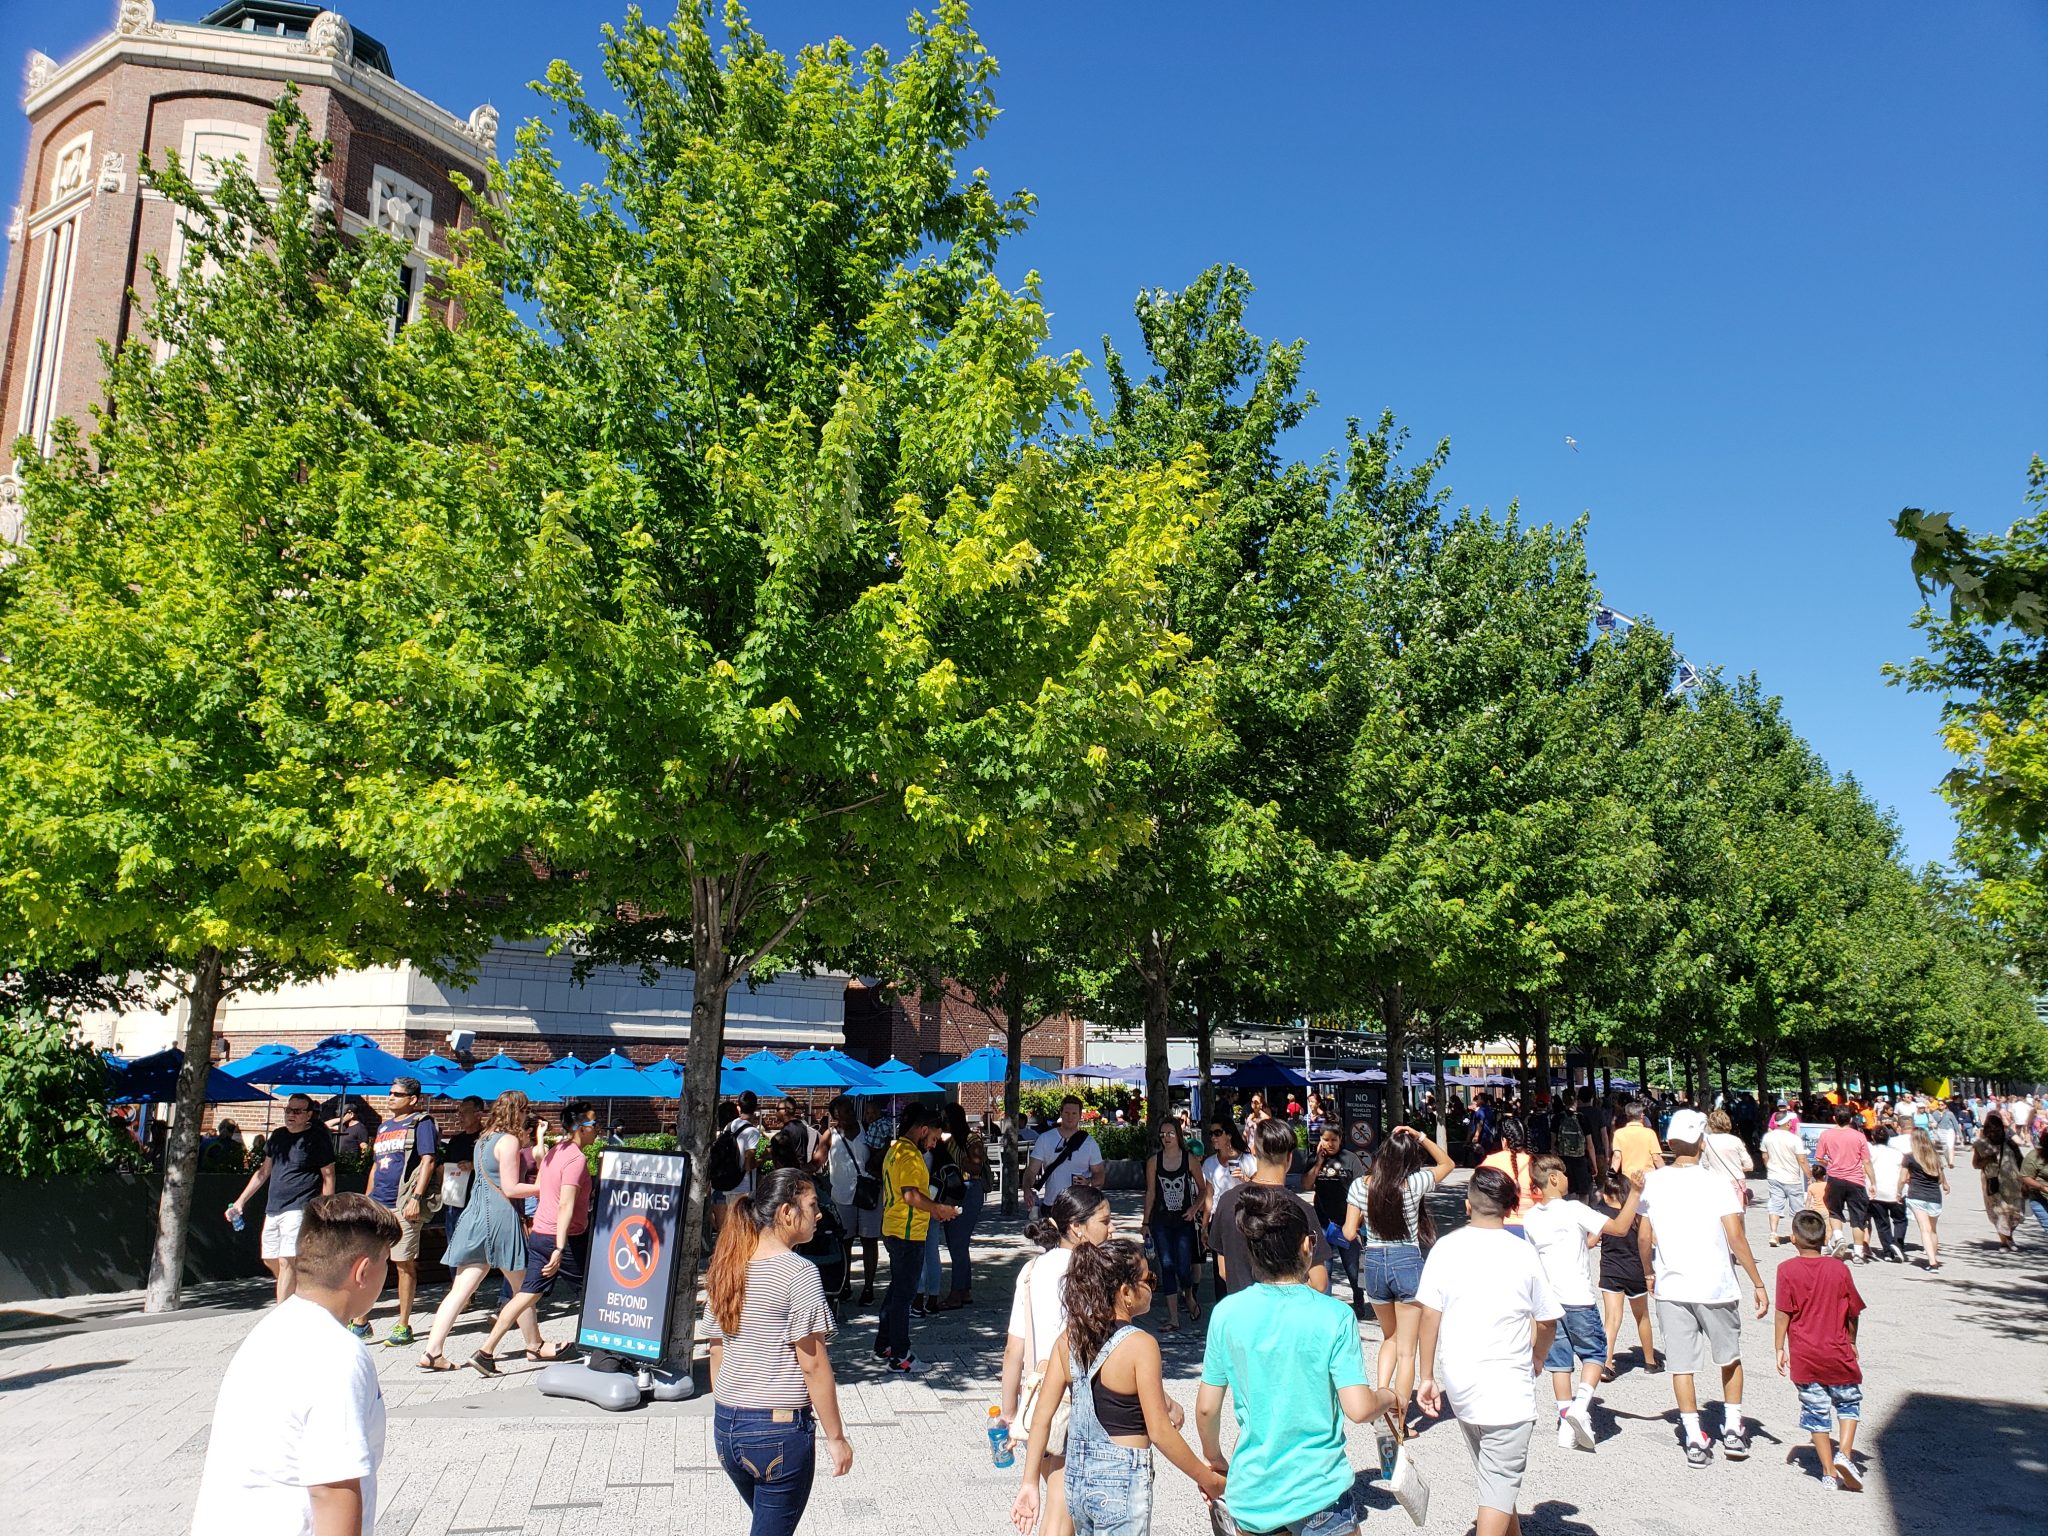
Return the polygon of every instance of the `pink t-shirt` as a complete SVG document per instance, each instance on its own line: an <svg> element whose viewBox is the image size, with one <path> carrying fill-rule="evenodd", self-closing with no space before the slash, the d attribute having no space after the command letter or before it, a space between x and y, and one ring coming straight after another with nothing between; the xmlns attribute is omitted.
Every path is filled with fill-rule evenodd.
<svg viewBox="0 0 2048 1536"><path fill-rule="evenodd" d="M1822 1134L1816 1145L1814 1158L1827 1164L1829 1178L1860 1185L1867 1184L1866 1176L1871 1164L1868 1139L1861 1130L1852 1126L1834 1126Z"/></svg>
<svg viewBox="0 0 2048 1536"><path fill-rule="evenodd" d="M562 1189L567 1185L575 1189L568 1236L580 1235L588 1228L591 1193L588 1164L584 1151L572 1141L566 1141L551 1150L539 1169L537 1202L534 1215L534 1230L537 1235L556 1236L556 1220Z"/></svg>

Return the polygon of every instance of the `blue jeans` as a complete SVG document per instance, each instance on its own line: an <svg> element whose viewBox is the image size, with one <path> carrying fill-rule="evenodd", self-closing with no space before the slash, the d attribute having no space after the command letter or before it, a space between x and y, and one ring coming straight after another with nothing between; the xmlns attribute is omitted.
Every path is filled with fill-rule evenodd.
<svg viewBox="0 0 2048 1536"><path fill-rule="evenodd" d="M2044 1233L2048 1233L2048 1204L2036 1199L2030 1199L2027 1204L2027 1209Z"/></svg>
<svg viewBox="0 0 2048 1536"><path fill-rule="evenodd" d="M1158 1263L1160 1291L1169 1296L1196 1289L1199 1278L1195 1257L1195 1234L1189 1222L1160 1221L1150 1227Z"/></svg>
<svg viewBox="0 0 2048 1536"><path fill-rule="evenodd" d="M960 1207L961 1215L943 1225L944 1238L951 1260L953 1294L964 1297L971 1294L971 1239L985 1204L986 1186L981 1179L967 1179L965 1183L965 1194Z"/></svg>
<svg viewBox="0 0 2048 1536"><path fill-rule="evenodd" d="M911 1305L918 1286L925 1242L886 1236L883 1240L889 1262L889 1276L879 1319L876 1349L902 1359L910 1354Z"/></svg>
<svg viewBox="0 0 2048 1536"><path fill-rule="evenodd" d="M751 1536L793 1536L808 1503L815 1471L815 1425L812 1409L734 1409L718 1403L714 1411L714 1445L722 1467L753 1514Z"/></svg>
<svg viewBox="0 0 2048 1536"><path fill-rule="evenodd" d="M1151 1451L1118 1446L1105 1439L1086 1439L1070 1436L1068 1456L1063 1474L1066 1500L1074 1525L1075 1536L1149 1536L1153 1499L1153 1475Z"/></svg>
<svg viewBox="0 0 2048 1536"><path fill-rule="evenodd" d="M920 1265L919 1295L938 1295L942 1282L942 1262L945 1252L943 1225L935 1221L930 1223Z"/></svg>
<svg viewBox="0 0 2048 1536"><path fill-rule="evenodd" d="M1559 1322L1544 1363L1545 1369L1554 1372L1572 1371L1575 1356L1580 1363L1605 1361L1607 1343L1602 1315L1598 1306L1566 1306Z"/></svg>
<svg viewBox="0 0 2048 1536"><path fill-rule="evenodd" d="M1334 1504L1301 1519L1288 1522L1271 1536L1346 1536L1360 1530L1361 1524L1353 1490L1347 1490ZM1222 1503L1212 1507L1223 1514L1223 1520L1211 1520L1217 1530L1236 1532L1244 1536L1244 1528L1238 1525Z"/></svg>

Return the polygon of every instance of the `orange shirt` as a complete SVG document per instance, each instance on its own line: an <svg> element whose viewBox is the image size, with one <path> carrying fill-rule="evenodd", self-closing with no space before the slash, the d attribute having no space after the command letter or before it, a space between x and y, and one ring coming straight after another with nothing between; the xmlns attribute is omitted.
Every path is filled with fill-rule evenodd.
<svg viewBox="0 0 2048 1536"><path fill-rule="evenodd" d="M1516 1179L1521 1203L1517 1210L1505 1219L1511 1224L1519 1225L1522 1212L1534 1204L1536 1199L1534 1187L1531 1181L1532 1157L1529 1153L1512 1154L1505 1148L1486 1157L1481 1164L1481 1168L1495 1168ZM1511 1158L1515 1166L1510 1168Z"/></svg>
<svg viewBox="0 0 2048 1536"><path fill-rule="evenodd" d="M1620 1170L1625 1177L1638 1171L1645 1171L1662 1166L1662 1149L1656 1132L1647 1126L1631 1123L1614 1132L1612 1142L1615 1154L1619 1157Z"/></svg>

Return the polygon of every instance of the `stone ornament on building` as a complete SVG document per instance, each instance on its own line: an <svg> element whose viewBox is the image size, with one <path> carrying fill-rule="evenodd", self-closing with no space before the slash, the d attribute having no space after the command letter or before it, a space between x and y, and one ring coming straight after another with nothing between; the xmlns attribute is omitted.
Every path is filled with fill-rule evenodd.
<svg viewBox="0 0 2048 1536"><path fill-rule="evenodd" d="M52 184L52 201L59 201L85 188L89 177L90 135L86 133L61 150Z"/></svg>
<svg viewBox="0 0 2048 1536"><path fill-rule="evenodd" d="M102 157L97 184L97 191L111 193L125 193L127 181L125 173L125 157L120 151L108 150Z"/></svg>
<svg viewBox="0 0 2048 1536"><path fill-rule="evenodd" d="M25 220L23 206L17 203L13 208L11 218L7 228L7 238L10 243L19 243L25 231Z"/></svg>
<svg viewBox="0 0 2048 1536"><path fill-rule="evenodd" d="M483 104L475 108L469 116L467 124L467 132L487 156L494 156L500 120L498 110L489 104Z"/></svg>
<svg viewBox="0 0 2048 1536"><path fill-rule="evenodd" d="M153 0L119 0L115 27L116 33L125 36L146 35L162 35L165 29L157 23Z"/></svg>
<svg viewBox="0 0 2048 1536"><path fill-rule="evenodd" d="M14 474L0 474L0 566L12 559L9 549L22 543L23 525L24 521L20 481Z"/></svg>
<svg viewBox="0 0 2048 1536"><path fill-rule="evenodd" d="M310 24L302 49L309 54L347 64L353 61L353 30L342 16L332 11L321 11Z"/></svg>
<svg viewBox="0 0 2048 1536"><path fill-rule="evenodd" d="M26 89L31 93L41 89L51 78L57 67L56 62L43 52L32 50L28 56L26 75Z"/></svg>
<svg viewBox="0 0 2048 1536"><path fill-rule="evenodd" d="M312 186L308 196L309 208L315 216L330 217L335 213L335 203L332 180L327 175L316 175L313 179Z"/></svg>

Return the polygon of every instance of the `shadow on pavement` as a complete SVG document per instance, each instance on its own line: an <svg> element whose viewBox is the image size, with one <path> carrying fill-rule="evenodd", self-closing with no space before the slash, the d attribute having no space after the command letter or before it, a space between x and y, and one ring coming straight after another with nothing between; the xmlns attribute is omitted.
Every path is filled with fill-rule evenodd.
<svg viewBox="0 0 2048 1536"><path fill-rule="evenodd" d="M2048 1406L2026 1406L1916 1393L1907 1396L1883 1427L1859 1444L1882 1469L1883 1487L1891 1502L1894 1528L1902 1532L1951 1529L1965 1511L1973 1524L2017 1516L2019 1530L2048 1507Z"/></svg>
<svg viewBox="0 0 2048 1536"><path fill-rule="evenodd" d="M106 1360L91 1362L84 1362L38 1370L0 1378L0 1392L22 1391L67 1378L104 1370L116 1369L131 1364L130 1360Z"/></svg>

